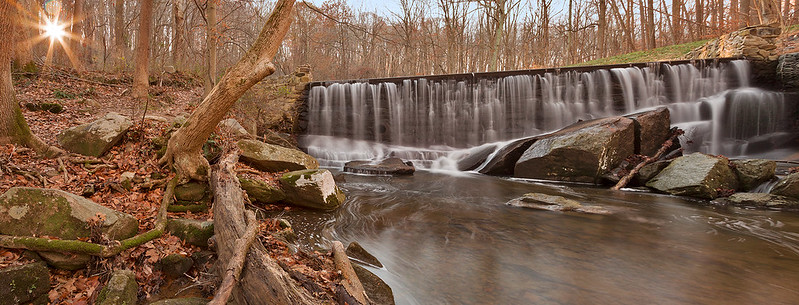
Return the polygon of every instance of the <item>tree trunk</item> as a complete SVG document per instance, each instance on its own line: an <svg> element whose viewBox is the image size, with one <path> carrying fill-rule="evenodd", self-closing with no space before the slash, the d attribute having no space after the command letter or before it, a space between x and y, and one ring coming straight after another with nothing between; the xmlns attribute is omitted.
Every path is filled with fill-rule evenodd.
<svg viewBox="0 0 799 305"><path fill-rule="evenodd" d="M672 0L672 32L673 44L678 44L681 39L682 33L680 12L681 0Z"/></svg>
<svg viewBox="0 0 799 305"><path fill-rule="evenodd" d="M607 23L607 17L606 19L607 11L607 0L599 0L599 7L598 43L598 57L602 58L606 57L607 49L605 45L606 41Z"/></svg>
<svg viewBox="0 0 799 305"><path fill-rule="evenodd" d="M132 98L147 98L149 85L149 72L148 74L150 48L153 0L142 0L140 3L139 30L136 47L135 69L132 93Z"/></svg>
<svg viewBox="0 0 799 305"><path fill-rule="evenodd" d="M207 25L206 42L208 50L207 55L207 74L204 83L204 95L208 95L216 83L217 67L217 48L218 40L216 8L216 0L208 0L206 11Z"/></svg>
<svg viewBox="0 0 799 305"><path fill-rule="evenodd" d="M115 67L117 71L124 71L126 66L126 62L125 58L126 48L124 28L125 18L124 10L124 6L125 0L116 0L114 8L115 19L114 28L114 40L116 56L116 60Z"/></svg>
<svg viewBox="0 0 799 305"><path fill-rule="evenodd" d="M21 19L14 4L9 1L0 1L0 35L4 39L0 39L0 144L19 144L27 146L41 153L49 156L60 153L61 151L48 145L32 133L25 120L15 96L15 91L13 85L11 71L11 58L15 43L13 34L18 30L15 26L20 23Z"/></svg>
<svg viewBox="0 0 799 305"><path fill-rule="evenodd" d="M291 13L295 0L279 0L273 11L250 50L224 75L193 113L182 127L169 140L167 151L160 163L170 163L174 166L177 173L184 177L200 180L206 180L209 167L207 160L200 154L202 146L221 120L240 97L253 85L276 70L271 61L280 46L292 20Z"/></svg>
<svg viewBox="0 0 799 305"><path fill-rule="evenodd" d="M696 32L695 40L699 40L704 36L705 30L705 21L704 8L704 4L702 0L695 0L696 27L695 34Z"/></svg>
<svg viewBox="0 0 799 305"><path fill-rule="evenodd" d="M728 26L731 27L735 27L739 26L740 23L739 18L740 18L739 13L739 5L738 0L731 0L730 5L730 13L728 17L729 19Z"/></svg>
<svg viewBox="0 0 799 305"><path fill-rule="evenodd" d="M172 61L176 71L183 67L183 32L185 17L182 4L184 0L173 0L173 9L172 48Z"/></svg>
<svg viewBox="0 0 799 305"><path fill-rule="evenodd" d="M751 11L751 0L740 0L740 8L739 12L740 16L740 22L739 27L744 27L750 24L751 15L750 17Z"/></svg>
<svg viewBox="0 0 799 305"><path fill-rule="evenodd" d="M233 289L234 304L313 304L318 303L285 272L274 259L268 255L263 245L259 242L255 242L249 249L239 285ZM244 195L233 167L238 160L238 155L234 153L226 153L212 172L210 181L214 195L215 201L213 206L215 238L217 242L217 248L218 262L225 264L233 259L237 240L245 236L247 224L245 215L244 200ZM223 275L227 271L223 268L217 268ZM283 4L292 0L281 0ZM279 11L280 2L275 11Z"/></svg>
<svg viewBox="0 0 799 305"><path fill-rule="evenodd" d="M647 29L648 27L648 32L646 36L649 43L649 48L653 49L657 47L656 40L655 32L654 9L654 0L647 0L647 8L646 10L647 14L646 23L648 24Z"/></svg>
<svg viewBox="0 0 799 305"><path fill-rule="evenodd" d="M83 61L83 47L84 37L83 25L85 17L84 10L84 0L74 0L74 10L72 18L72 33L73 37L71 45L71 61L75 69L80 72L84 72Z"/></svg>
<svg viewBox="0 0 799 305"><path fill-rule="evenodd" d="M780 14L779 3L775 0L760 0L760 4L761 20L760 19L761 24L774 24L780 22Z"/></svg>

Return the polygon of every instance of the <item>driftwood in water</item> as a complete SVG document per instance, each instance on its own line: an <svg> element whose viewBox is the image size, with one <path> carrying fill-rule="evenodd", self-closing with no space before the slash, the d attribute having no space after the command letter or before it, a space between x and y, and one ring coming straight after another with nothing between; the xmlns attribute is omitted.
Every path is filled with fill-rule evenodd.
<svg viewBox="0 0 799 305"><path fill-rule="evenodd" d="M647 157L641 162L637 165L626 175L619 180L616 185L611 188L613 190L618 190L622 188L627 185L632 178L645 166L659 159L673 144L679 135L683 134L682 130L678 129L673 131L672 136L663 143L661 147L656 153L653 157Z"/></svg>
<svg viewBox="0 0 799 305"><path fill-rule="evenodd" d="M301 287L279 266L277 262L268 255L266 250L260 242L255 242L248 251L239 283L232 291L234 304L314 304L322 302L315 299ZM237 241L246 234L247 221L245 217L244 198L244 193L233 169L238 160L238 152L234 151L225 154L211 172L210 182L214 193L215 202L213 206L215 239L217 243L218 262L228 262L234 257ZM223 273L227 270L218 270Z"/></svg>
<svg viewBox="0 0 799 305"><path fill-rule="evenodd" d="M342 278L341 282L341 286L337 287L337 293L340 300L348 304L355 305L359 304L364 305L370 304L364 289L352 266L342 243L338 241L332 241L332 247L333 257L336 267L341 273ZM353 302L357 302L357 304L353 304Z"/></svg>

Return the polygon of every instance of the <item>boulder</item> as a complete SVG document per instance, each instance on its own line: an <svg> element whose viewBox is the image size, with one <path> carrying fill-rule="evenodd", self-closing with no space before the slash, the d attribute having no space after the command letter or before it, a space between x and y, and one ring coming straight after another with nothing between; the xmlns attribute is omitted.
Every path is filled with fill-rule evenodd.
<svg viewBox="0 0 799 305"><path fill-rule="evenodd" d="M470 148L466 150L450 155L457 159L457 169L460 171L469 171L477 169L481 165L485 162L488 157L498 148L496 144L492 143Z"/></svg>
<svg viewBox="0 0 799 305"><path fill-rule="evenodd" d="M360 261L361 262L375 266L381 269L383 266L376 257L375 257L363 248L359 243L355 242L351 242L346 249L346 253L349 257Z"/></svg>
<svg viewBox="0 0 799 305"><path fill-rule="evenodd" d="M693 154L682 156L674 160L656 176L647 183L646 186L668 194L688 196L709 199L713 199L719 196L719 192L723 190L733 190L737 188L737 182L736 177L729 165L728 160L724 158L720 158L700 153L693 153Z"/></svg>
<svg viewBox="0 0 799 305"><path fill-rule="evenodd" d="M295 205L319 209L329 210L338 208L345 201L345 195L336 185L332 174L327 169L310 169L285 173L280 179L281 184L286 194L286 201Z"/></svg>
<svg viewBox="0 0 799 305"><path fill-rule="evenodd" d="M479 170L480 173L489 175L502 176L514 176L515 165L524 152L529 149L532 144L540 138L538 137L531 137L514 141L507 145L499 149L483 168Z"/></svg>
<svg viewBox="0 0 799 305"><path fill-rule="evenodd" d="M52 252L41 251L37 253L47 262L47 264L57 269L72 271L84 268L88 263L92 261L92 257L90 255L80 254L72 254L68 253Z"/></svg>
<svg viewBox="0 0 799 305"><path fill-rule="evenodd" d="M658 174L670 164L672 160L661 160L648 164L641 168L635 176L633 180L637 185L644 185Z"/></svg>
<svg viewBox="0 0 799 305"><path fill-rule="evenodd" d="M159 260L154 266L156 270L159 270L169 277L173 278L177 278L182 276L191 269L194 263L191 258L180 254L171 254Z"/></svg>
<svg viewBox="0 0 799 305"><path fill-rule="evenodd" d="M109 238L119 240L134 236L138 229L138 222L135 217L97 204L88 199L63 191L55 189L45 189L22 187L15 187L10 189L0 197L0 234L23 236L50 236L65 239L75 239L89 236L90 232L87 226L88 221L98 213L104 215L105 220L101 228L103 233L107 234Z"/></svg>
<svg viewBox="0 0 799 305"><path fill-rule="evenodd" d="M576 212L590 214L595 214L608 215L612 213L606 209L599 206L585 206L574 200L560 196L537 193L528 193L520 197L509 201L505 204L512 206L535 209L544 210L566 212Z"/></svg>
<svg viewBox="0 0 799 305"><path fill-rule="evenodd" d="M247 131L238 121L232 118L230 118L221 121L218 125L220 129L229 133L232 134L233 138L237 140L244 139L252 139L255 137Z"/></svg>
<svg viewBox="0 0 799 305"><path fill-rule="evenodd" d="M130 270L117 270L112 273L111 277L106 285L99 293L95 304L100 305L126 305L137 304L137 296L138 288L135 277L135 273Z"/></svg>
<svg viewBox="0 0 799 305"><path fill-rule="evenodd" d="M343 170L347 172L362 174L381 175L411 175L415 172L415 168L412 162L408 161L404 161L398 158L391 157L376 163L369 161L350 161L345 164Z"/></svg>
<svg viewBox="0 0 799 305"><path fill-rule="evenodd" d="M356 264L352 264L353 269L359 280L360 280L365 292L372 304L389 305L394 305L395 303L392 289L382 279L363 267Z"/></svg>
<svg viewBox="0 0 799 305"><path fill-rule="evenodd" d="M753 207L780 208L795 208L799 207L799 200L783 196L764 193L736 193L728 197L716 199L715 202L724 204L728 204L740 206Z"/></svg>
<svg viewBox="0 0 799 305"><path fill-rule="evenodd" d="M793 173L779 180L777 184L774 186L770 192L772 194L784 196L794 198L799 198L799 172Z"/></svg>
<svg viewBox="0 0 799 305"><path fill-rule="evenodd" d="M745 160L737 160L731 161L733 169L738 179L740 190L747 191L754 189L761 184L770 180L775 177L776 166L776 162L772 160L756 159L747 159Z"/></svg>
<svg viewBox="0 0 799 305"><path fill-rule="evenodd" d="M279 188L259 179L253 178L249 178L239 175L238 179L241 185L242 189L244 189L251 201L266 204L272 203L284 200L286 197L285 193Z"/></svg>
<svg viewBox="0 0 799 305"><path fill-rule="evenodd" d="M274 172L285 170L294 171L308 169L317 169L319 165L317 160L311 156L300 151L266 143L254 140L240 140L237 144L241 151L241 160L246 163L261 171Z"/></svg>
<svg viewBox="0 0 799 305"><path fill-rule="evenodd" d="M619 117L580 122L565 128L557 132L547 135L536 141L525 151L515 165L514 177L581 182L597 183L602 174L616 167L628 156L634 154L634 125L631 119Z"/></svg>
<svg viewBox="0 0 799 305"><path fill-rule="evenodd" d="M203 221L191 219L179 218L168 220L166 230L173 235L178 237L190 244L201 247L208 247L208 240L214 233L213 221Z"/></svg>
<svg viewBox="0 0 799 305"><path fill-rule="evenodd" d="M13 266L0 269L0 296L2 296L1 304L48 304L48 293L50 289L50 284L49 271L43 262L36 262L18 266Z"/></svg>
<svg viewBox="0 0 799 305"><path fill-rule="evenodd" d="M174 299L166 299L157 301L149 304L152 305L204 305L208 304L209 300L201 298L176 298Z"/></svg>
<svg viewBox="0 0 799 305"><path fill-rule="evenodd" d="M635 121L635 153L652 157L662 146L662 144L671 136L670 125L670 113L667 107L661 107L653 110L627 116Z"/></svg>
<svg viewBox="0 0 799 305"><path fill-rule="evenodd" d="M196 202L201 201L209 194L208 184L196 181L192 181L185 184L179 185L175 187L175 199L178 201Z"/></svg>
<svg viewBox="0 0 799 305"><path fill-rule="evenodd" d="M69 151L84 155L98 157L105 153L116 144L133 124L129 118L115 113L110 113L95 121L66 129L57 135L58 143L65 149Z"/></svg>

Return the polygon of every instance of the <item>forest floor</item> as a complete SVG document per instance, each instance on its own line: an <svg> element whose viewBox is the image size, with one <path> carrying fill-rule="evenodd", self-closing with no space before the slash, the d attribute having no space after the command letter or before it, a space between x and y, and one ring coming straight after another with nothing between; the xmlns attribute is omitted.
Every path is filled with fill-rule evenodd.
<svg viewBox="0 0 799 305"><path fill-rule="evenodd" d="M150 89L151 100L144 104L129 97L131 77L96 73L77 74L60 70L52 70L45 73L18 73L14 78L17 97L27 121L33 132L49 144L57 146L56 135L64 129L95 120L110 112L117 112L134 120L134 126L112 150L99 159L99 164L85 164L68 155L53 159L43 158L30 149L12 145L0 146L0 163L14 171L0 172L0 195L12 187L39 187L60 189L75 194L87 194L83 191L92 187L95 191L86 197L107 207L133 215L139 219L139 233L152 229L164 193L163 188L135 185L128 191L120 187L120 175L124 172L134 172L139 177L168 177L170 171L158 165L154 140L163 135L171 127L172 117L189 114L201 100L202 89L196 79L182 75L166 75L164 79L156 80ZM134 269L139 287L139 301L144 304L164 298L183 297L209 297L213 295L217 281L211 270L213 260L195 266L182 277L172 278L157 270L157 261L171 254L180 254L186 256L213 257L213 252L183 242L175 236L166 235L110 258L96 259L86 268L75 271L51 270L51 289L49 294L50 304L92 304L113 270L122 269ZM291 268L301 272L327 290L328 297L333 294L335 274L329 254L308 250L292 254L284 243L271 236L281 228L276 220L262 220L260 238L272 256ZM31 257L23 251L0 248L0 268L26 263ZM64 112L31 111L24 105L56 102L64 107ZM211 210L203 213L169 213L171 218L181 217L203 220L213 220ZM273 205L253 207L260 209L292 209L289 207ZM275 179L276 175L264 174L262 178ZM222 145L231 145L222 138ZM145 113L149 119L143 120Z"/></svg>

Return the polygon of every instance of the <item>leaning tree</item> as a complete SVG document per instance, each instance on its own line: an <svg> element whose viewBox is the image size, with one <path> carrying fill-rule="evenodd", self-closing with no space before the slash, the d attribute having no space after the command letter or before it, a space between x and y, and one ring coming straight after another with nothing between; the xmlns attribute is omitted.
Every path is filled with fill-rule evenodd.
<svg viewBox="0 0 799 305"><path fill-rule="evenodd" d="M275 71L275 67L271 61L277 52L288 29L292 20L292 10L295 0L282 0L278 1L255 42L245 55L223 76L183 125L169 140L166 153L159 163L171 164L179 177L206 181L210 167L208 162L202 155L201 150L203 145L220 122L239 98L250 88L258 82Z"/></svg>

